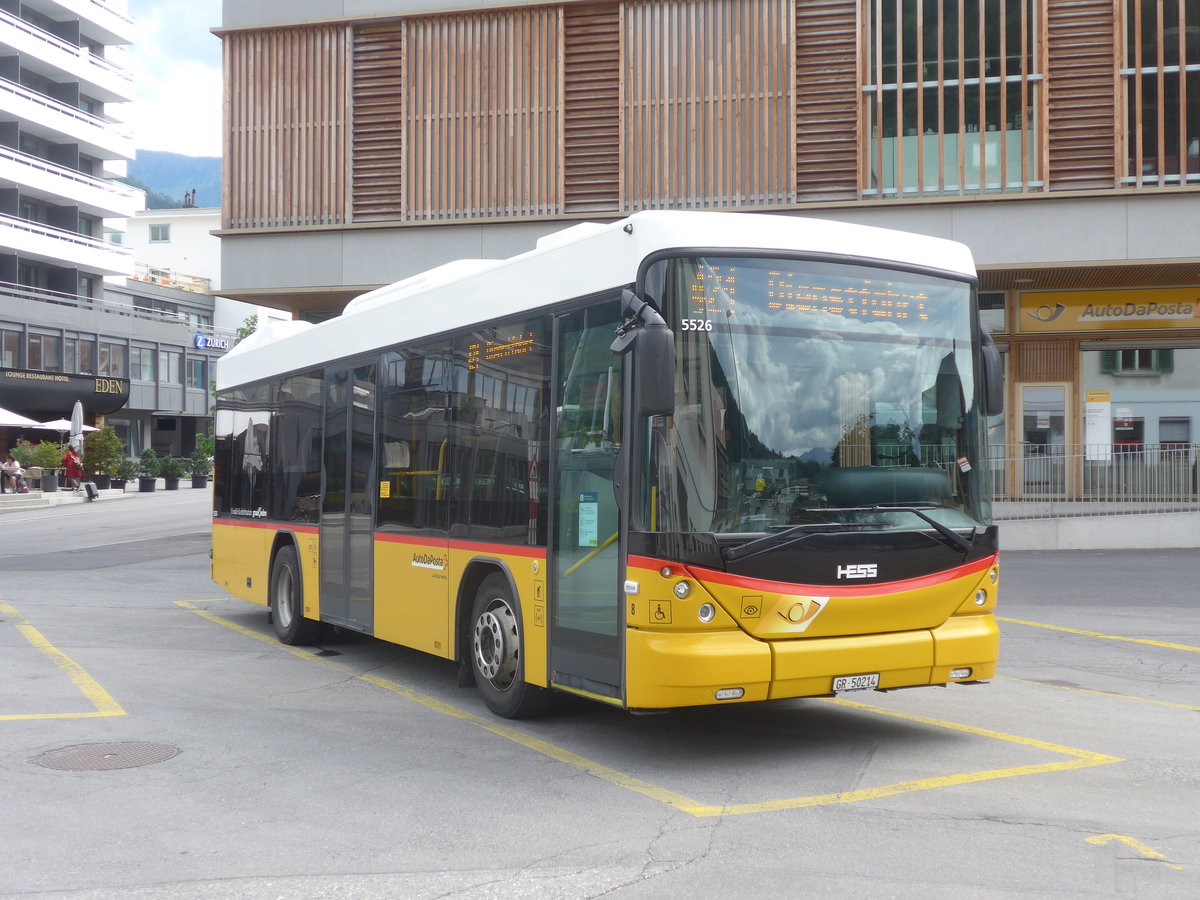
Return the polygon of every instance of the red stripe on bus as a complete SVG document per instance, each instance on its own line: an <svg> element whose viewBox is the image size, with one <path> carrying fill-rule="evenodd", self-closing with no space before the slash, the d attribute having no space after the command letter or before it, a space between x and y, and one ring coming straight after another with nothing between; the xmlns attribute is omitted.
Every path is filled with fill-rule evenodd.
<svg viewBox="0 0 1200 900"><path fill-rule="evenodd" d="M299 533L318 535L320 527L309 525L300 525L291 523L269 522L220 518L212 520L214 524L249 528L275 530L287 530Z"/></svg>
<svg viewBox="0 0 1200 900"><path fill-rule="evenodd" d="M950 570L900 581L857 585L815 585L772 581L745 576L738 576L719 571L640 556L629 556L629 567L656 569L667 567L684 569L699 581L715 583L757 592L771 592L785 594L816 594L832 596L859 596L865 594L896 593L931 587L984 571L996 562L997 553L980 560L962 565Z"/></svg>
<svg viewBox="0 0 1200 900"><path fill-rule="evenodd" d="M376 532L374 537L377 541L426 547L446 545L450 550L507 555L541 559L546 557L546 548L517 545L485 543L443 538L421 538L397 534Z"/></svg>

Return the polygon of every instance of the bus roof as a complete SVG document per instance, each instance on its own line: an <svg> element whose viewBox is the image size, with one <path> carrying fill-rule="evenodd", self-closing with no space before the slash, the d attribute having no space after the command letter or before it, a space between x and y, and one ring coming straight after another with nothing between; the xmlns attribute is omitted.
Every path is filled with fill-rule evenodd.
<svg viewBox="0 0 1200 900"><path fill-rule="evenodd" d="M830 254L929 268L964 276L976 275L969 248L954 241L869 226L784 215L720 212L644 211L609 224L583 223L543 237L534 249L505 260L458 260L369 292L349 302L342 315L317 325L292 321L269 325L239 343L218 362L218 383L222 389L321 366L332 361L480 323L518 316L562 301L632 284L645 257L664 250L760 250L765 252Z"/></svg>

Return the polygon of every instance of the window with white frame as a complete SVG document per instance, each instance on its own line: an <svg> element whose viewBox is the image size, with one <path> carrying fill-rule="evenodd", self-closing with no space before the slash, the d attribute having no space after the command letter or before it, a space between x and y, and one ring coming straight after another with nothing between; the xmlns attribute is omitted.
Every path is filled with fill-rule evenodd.
<svg viewBox="0 0 1200 900"><path fill-rule="evenodd" d="M161 243L170 242L170 224L149 224L149 239L151 243Z"/></svg>

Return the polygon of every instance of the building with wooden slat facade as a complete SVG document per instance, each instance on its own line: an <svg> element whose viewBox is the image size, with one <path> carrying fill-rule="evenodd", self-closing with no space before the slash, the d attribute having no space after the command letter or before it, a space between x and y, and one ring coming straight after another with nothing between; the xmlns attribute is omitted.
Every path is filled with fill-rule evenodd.
<svg viewBox="0 0 1200 900"><path fill-rule="evenodd" d="M861 222L957 239L971 246L980 269L985 323L1007 355L1010 411L1004 443L1055 446L1094 440L1083 414L1086 395L1106 393L1115 412L1108 442L1196 443L1200 398L1183 373L1200 372L1200 252L1195 234L1200 202L1200 0L560 0L556 2L417 0L240 0L225 4L223 23L226 123L222 280L227 295L317 318L336 313L354 295L456 258L508 256L530 248L539 236L579 221L614 219L645 208L747 210Z"/></svg>

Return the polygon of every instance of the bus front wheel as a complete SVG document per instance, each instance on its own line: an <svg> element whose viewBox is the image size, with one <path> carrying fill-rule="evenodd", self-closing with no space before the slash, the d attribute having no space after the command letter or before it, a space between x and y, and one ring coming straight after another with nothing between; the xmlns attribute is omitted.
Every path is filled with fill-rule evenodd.
<svg viewBox="0 0 1200 900"><path fill-rule="evenodd" d="M272 566L269 591L269 606L274 627L280 642L289 645L308 645L317 643L321 633L321 623L304 618L299 559L294 546L288 545L279 550Z"/></svg>
<svg viewBox="0 0 1200 900"><path fill-rule="evenodd" d="M520 718L535 715L545 711L548 705L547 690L524 681L523 648L523 630L519 617L519 611L506 578L501 573L493 573L483 580L475 597L470 620L470 640L471 666L476 685L486 705L496 714L506 718Z"/></svg>

